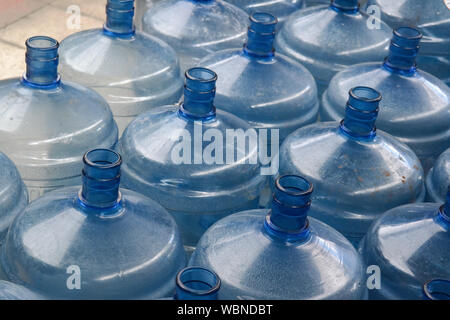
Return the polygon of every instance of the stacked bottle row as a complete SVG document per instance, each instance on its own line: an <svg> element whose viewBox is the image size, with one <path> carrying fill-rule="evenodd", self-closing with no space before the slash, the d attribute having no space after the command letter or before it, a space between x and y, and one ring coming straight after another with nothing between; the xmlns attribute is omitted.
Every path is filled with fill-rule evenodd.
<svg viewBox="0 0 450 320"><path fill-rule="evenodd" d="M0 82L0 109L4 111L0 121L0 149L16 163L18 171L7 157L1 158L5 189L0 200L0 236L14 220L0 252L0 276L28 288L41 298L159 298L172 296L181 282L177 272L186 265L185 248L192 256L188 265L211 269L194 289L217 292L217 279L221 278L220 298L301 299L362 299L367 297L364 265L379 265L387 285L369 296L373 298L421 298L423 284L433 278L448 279L448 205L450 126L450 90L442 81L416 67L415 60L422 35L416 28L396 28L388 50L382 50L387 25L355 41L364 45L353 58L330 49L323 61L348 68L321 77L317 53L303 61L297 54L306 54L308 45L329 35L303 33L305 40L294 35L311 12L347 28L368 22L355 1L332 1L331 5L298 10L277 29L277 19L269 13L252 12L248 31L241 10L223 1L164 1L149 10L143 19L144 31L148 21L150 35L134 31L134 0L108 0L105 28L77 33L63 40L59 49L57 40L41 36L27 39L27 70L22 78ZM217 143L217 137L226 137L229 131L280 130L279 173L271 179L262 174L263 165L249 161L258 157L262 147L232 144L233 162L215 160L228 153L229 143ZM269 184L274 192L269 209L257 209ZM208 15L223 17L227 27L215 27ZM348 42L349 29L328 45ZM67 276L70 272L82 274L82 284ZM316 80L321 92L332 78L320 104ZM173 16L187 10L193 20ZM186 71L184 88L180 70L197 63ZM277 139L264 143L267 149L279 144ZM33 201L27 207L27 193L21 175ZM205 160L204 155L208 147L213 160ZM244 25L244 35L232 29ZM315 123L319 113L322 120L335 121ZM200 145L194 140L200 131ZM404 278L400 287L394 280ZM364 259L355 250L359 246ZM183 20L190 28L178 24Z"/></svg>

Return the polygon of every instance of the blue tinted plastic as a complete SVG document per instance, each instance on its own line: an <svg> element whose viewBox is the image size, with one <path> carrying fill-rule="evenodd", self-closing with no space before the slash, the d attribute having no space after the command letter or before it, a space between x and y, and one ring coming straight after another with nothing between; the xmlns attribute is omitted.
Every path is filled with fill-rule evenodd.
<svg viewBox="0 0 450 320"><path fill-rule="evenodd" d="M177 300L217 300L221 284L220 278L213 272L205 268L193 266L195 267L187 267L178 273L176 279L176 293L174 298Z"/></svg>
<svg viewBox="0 0 450 320"><path fill-rule="evenodd" d="M144 32L154 35L165 41L174 48L179 57L182 70L185 70L196 65L201 58L213 52L226 49L240 47L244 41L247 29L247 19L248 15L242 10L222 0L167 0L159 2L150 8L143 16L142 28Z"/></svg>
<svg viewBox="0 0 450 320"><path fill-rule="evenodd" d="M273 50L273 43L275 35L276 18L269 14L257 12L251 15L247 39L243 49L232 49L218 52L208 56L200 61L199 65L210 68L219 74L215 102L217 107L233 114L248 122L254 128L279 129L280 140L299 127L315 122L317 118L318 108L317 89L314 79L307 69L295 61Z"/></svg>
<svg viewBox="0 0 450 320"><path fill-rule="evenodd" d="M213 102L215 90L216 73L204 68L192 68L186 72L186 80L184 102L178 106L166 106L141 115L127 127L117 147L124 159L123 174L123 183L130 189L143 193L163 205L173 215L181 230L185 245L194 246L205 230L216 221L225 216L243 209L257 208L259 194L266 180L260 173L260 164L249 161L258 154L257 146L248 146L230 141L230 151L237 155L236 161L225 161L228 145L221 139L227 136L226 131L240 129L246 132L249 128L246 123L235 116L215 108ZM218 138L214 147L216 157L208 157L212 142L213 136Z"/></svg>
<svg viewBox="0 0 450 320"><path fill-rule="evenodd" d="M375 121L381 96L373 89L366 87L357 87L350 90L350 96L346 106L345 118L340 122L328 122L312 124L296 131L286 138L280 150L280 174L294 173L304 176L315 185L316 191L313 197L313 204L309 214L337 229L356 245L366 232L372 222L384 212L396 206L413 202L421 202L425 199L424 176L420 161L411 149L388 134L375 128Z"/></svg>
<svg viewBox="0 0 450 320"><path fill-rule="evenodd" d="M250 14L256 12L266 12L271 14L277 17L279 21L280 25L278 28L281 26L291 13L304 7L304 0L280 0L276 1L258 0L249 0L245 1L239 0L226 0L227 2L239 7L245 11Z"/></svg>
<svg viewBox="0 0 450 320"><path fill-rule="evenodd" d="M381 14L381 19L393 28L405 26L415 26L419 28L424 35L424 39L422 43L420 53L417 60L421 69L431 73L450 85L450 5L444 0L398 0L394 1L390 0L369 0L367 6L378 5L378 10Z"/></svg>
<svg viewBox="0 0 450 320"><path fill-rule="evenodd" d="M201 238L189 264L203 266L215 271L221 279L222 285L218 295L220 299L363 299L366 293L362 261L354 248L341 234L327 225L313 218L307 218L312 189L312 185L299 176L283 176L276 183L271 210L263 209L240 212L227 217L214 224Z"/></svg>
<svg viewBox="0 0 450 320"><path fill-rule="evenodd" d="M0 152L0 247L6 234L8 228L17 214L23 210L28 203L28 193L17 169L10 159Z"/></svg>
<svg viewBox="0 0 450 320"><path fill-rule="evenodd" d="M330 2L330 0L305 0L304 3L305 1L305 6L308 7L320 5L327 4L331 3Z"/></svg>
<svg viewBox="0 0 450 320"><path fill-rule="evenodd" d="M50 189L79 184L82 154L93 147L112 147L117 141L117 128L108 105L104 99L93 91L74 83L66 82L57 74L58 58L58 42L50 37L38 36L26 40L26 54L27 70L21 79L17 78L0 81L0 149L16 164L23 179L28 188L31 201Z"/></svg>
<svg viewBox="0 0 450 320"><path fill-rule="evenodd" d="M34 293L28 289L22 286L9 282L0 279L0 300L41 300L42 297Z"/></svg>
<svg viewBox="0 0 450 320"><path fill-rule="evenodd" d="M60 299L119 299L160 298L172 294L175 289L174 279L178 271L185 266L185 255L177 227L172 217L157 203L135 192L119 188L121 156L111 150L97 149L89 152L84 156L83 181L82 187L72 187L60 189L47 194L33 202L15 219L9 231L2 250L0 260L2 271L10 281L24 285L47 298Z"/></svg>
<svg viewBox="0 0 450 320"><path fill-rule="evenodd" d="M450 187L445 205L434 203L421 203L405 205L389 210L372 225L361 245L361 250L367 265L376 265L380 267L381 273L381 288L377 290L369 290L370 299L423 299L423 284L434 278L450 279L450 271L448 267L450 263L450 253L448 249L450 245Z"/></svg>
<svg viewBox="0 0 450 320"><path fill-rule="evenodd" d="M372 18L359 9L358 1L336 0L329 6L321 5L300 10L292 14L284 24L277 37L275 46L278 51L294 58L304 65L313 75L316 80L320 94L325 90L332 77L338 72L353 64L381 60L387 55L391 30L385 23L380 22L379 28L371 24Z"/></svg>
<svg viewBox="0 0 450 320"><path fill-rule="evenodd" d="M342 118L345 110L345 102L348 90L357 85L362 85L372 87L382 93L383 99L380 105L380 113L376 127L389 133L413 149L421 161L426 173L439 155L450 146L450 89L440 80L416 67L415 61L421 36L420 32L413 28L402 27L394 31L394 35L391 42L389 55L385 58L384 62L359 64L348 68L336 75L323 95L320 116L323 121L338 120Z"/></svg>
<svg viewBox="0 0 450 320"><path fill-rule="evenodd" d="M439 279L435 279L430 281L429 281L423 286L424 298L426 300L450 300L450 282L449 280Z"/></svg>
<svg viewBox="0 0 450 320"><path fill-rule="evenodd" d="M119 128L119 135L121 135L126 126L139 114L155 107L178 102L182 92L183 80L178 59L172 48L161 40L134 30L133 19L134 12L133 1L107 0L107 19L103 29L93 29L76 33L64 39L61 44L60 54L61 60L60 70L63 77L94 89L109 103Z"/></svg>
<svg viewBox="0 0 450 320"><path fill-rule="evenodd" d="M426 179L427 195L427 200L434 202L440 203L444 202L448 185L450 185L450 148L449 148L439 156L433 167L429 171Z"/></svg>

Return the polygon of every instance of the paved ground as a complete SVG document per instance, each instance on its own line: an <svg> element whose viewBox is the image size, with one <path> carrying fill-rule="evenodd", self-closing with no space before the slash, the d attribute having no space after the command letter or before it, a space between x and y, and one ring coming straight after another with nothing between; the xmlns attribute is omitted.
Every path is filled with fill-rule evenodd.
<svg viewBox="0 0 450 320"><path fill-rule="evenodd" d="M102 27L105 17L105 8L106 0L0 0L0 79L21 76L25 69L25 47L24 42L28 37L38 35L45 35L53 37L59 41L71 34L82 30ZM79 8L80 15L80 25L76 24L77 20L74 14Z"/></svg>

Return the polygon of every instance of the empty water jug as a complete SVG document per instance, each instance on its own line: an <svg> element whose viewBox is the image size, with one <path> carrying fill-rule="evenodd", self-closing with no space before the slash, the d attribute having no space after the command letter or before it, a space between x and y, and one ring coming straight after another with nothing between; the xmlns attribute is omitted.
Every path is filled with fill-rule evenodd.
<svg viewBox="0 0 450 320"><path fill-rule="evenodd" d="M106 149L96 149L86 153L83 159L83 170L82 187L70 187L57 190L47 194L31 203L23 212L18 215L11 226L1 252L0 267L9 280L25 286L47 298L58 299L122 299L159 298L167 296L175 290L174 278L179 270L185 266L185 255L176 223L166 210L155 202L135 192L123 188L119 189L120 177L121 155Z"/></svg>
<svg viewBox="0 0 450 320"><path fill-rule="evenodd" d="M15 284L4 280L0 280L0 300L41 300L42 297L34 293L28 289L20 285Z"/></svg>
<svg viewBox="0 0 450 320"><path fill-rule="evenodd" d="M381 19L393 28L405 26L415 26L419 28L424 35L421 51L418 57L419 66L424 70L431 73L450 85L450 2L447 0L394 0L369 0L366 7L371 10L375 10L381 14Z"/></svg>
<svg viewBox="0 0 450 320"><path fill-rule="evenodd" d="M444 152L440 155L435 163L433 168L431 168L427 175L426 180L427 196L427 200L440 203L444 202L448 185L450 185L450 148Z"/></svg>
<svg viewBox="0 0 450 320"><path fill-rule="evenodd" d="M292 14L282 27L276 40L276 49L280 52L292 57L304 65L313 75L316 80L320 94L325 90L332 77L338 72L353 64L381 60L387 55L391 30L385 23L377 20L378 25L373 25L374 18L359 10L359 0L333 0L329 6L321 5L300 10Z"/></svg>
<svg viewBox="0 0 450 320"><path fill-rule="evenodd" d="M186 72L186 83L183 103L178 106L165 106L139 116L128 126L118 144L118 150L124 157L123 182L126 187L144 194L160 203L173 215L179 226L186 246L194 246L205 230L216 221L225 216L243 209L257 208L259 194L266 180L258 161L258 142L246 143L246 134L249 128L246 122L229 113L216 109L214 103L215 83L218 75L206 68L192 68Z"/></svg>
<svg viewBox="0 0 450 320"><path fill-rule="evenodd" d="M242 10L233 5L221 0L164 0L151 7L143 16L142 28L144 32L156 36L165 41L174 48L180 59L181 67L183 71L196 65L200 59L209 54L217 51L241 46L245 38L247 27L247 19L248 15Z"/></svg>
<svg viewBox="0 0 450 320"><path fill-rule="evenodd" d="M422 285L431 279L439 278L444 279L450 279L450 253L448 249L450 245L450 185L449 187L445 204L439 203L419 203L400 206L386 212L372 225L361 245L361 250L367 265L377 265L380 270L380 288L368 291L371 299L422 299Z"/></svg>
<svg viewBox="0 0 450 320"><path fill-rule="evenodd" d="M254 128L278 129L281 140L297 128L316 121L318 112L317 88L314 79L308 70L292 59L274 51L273 44L277 19L270 14L257 12L251 15L247 39L244 48L225 50L213 54L200 61L199 65L207 67L215 71L218 75L215 103L218 108L225 110L247 121Z"/></svg>
<svg viewBox="0 0 450 320"><path fill-rule="evenodd" d="M26 41L26 57L27 69L22 78L15 78L0 81L0 148L16 165L28 189L31 201L49 190L60 187L79 184L82 154L93 147L112 147L117 141L117 128L107 102L95 92L80 85L62 80L57 72L58 60L58 42L50 37L38 36L30 38Z"/></svg>
<svg viewBox="0 0 450 320"><path fill-rule="evenodd" d="M218 299L294 299L298 300L311 299L363 299L366 293L363 264L356 250L344 236L329 226L313 218L308 217L313 187L308 181L298 176L289 175L278 178L275 184L271 210L265 209L250 210L234 214L215 223L202 237L188 265L197 265L206 267L216 272L220 277L222 284Z"/></svg>
<svg viewBox="0 0 450 320"><path fill-rule="evenodd" d="M229 3L231 3L238 7L244 10L250 14L256 12L266 12L271 14L277 17L281 25L288 18L290 14L304 7L305 0L279 0L275 1L259 0L249 0L245 1L239 0L225 0Z"/></svg>
<svg viewBox="0 0 450 320"><path fill-rule="evenodd" d="M421 161L426 173L439 155L450 146L450 88L437 78L417 68L415 62L422 34L416 28L402 27L394 31L388 56L383 61L354 65L339 73L332 79L328 88L323 95L320 116L323 121L341 119L345 112L345 103L348 91L351 87L362 85L372 87L381 92L383 98L376 127L389 133L412 148Z"/></svg>
<svg viewBox="0 0 450 320"><path fill-rule="evenodd" d="M183 80L178 59L173 49L161 40L151 36L135 31L133 22L134 10L134 0L108 0L106 7L106 22L103 29L92 29L73 34L62 41L60 51L60 72L64 78L77 82L97 91L110 105L119 129L119 137L125 128L137 115L154 107L178 102L182 94Z"/></svg>
<svg viewBox="0 0 450 320"><path fill-rule="evenodd" d="M440 279L433 279L424 284L423 289L424 296L423 300L450 300L450 280Z"/></svg>
<svg viewBox="0 0 450 320"><path fill-rule="evenodd" d="M326 122L313 124L299 129L286 138L280 150L280 174L295 173L303 176L312 182L316 188L310 215L330 225L346 236L356 246L368 229L371 223L387 210L403 204L423 201L425 197L424 176L420 161L410 148L385 132L374 129L381 95L375 90L367 87L356 87L350 90L344 119L340 122Z"/></svg>
<svg viewBox="0 0 450 320"><path fill-rule="evenodd" d="M0 151L0 247L7 231L15 216L21 212L25 208L28 203L28 195L27 190L23 182L17 169L10 159L2 153Z"/></svg>

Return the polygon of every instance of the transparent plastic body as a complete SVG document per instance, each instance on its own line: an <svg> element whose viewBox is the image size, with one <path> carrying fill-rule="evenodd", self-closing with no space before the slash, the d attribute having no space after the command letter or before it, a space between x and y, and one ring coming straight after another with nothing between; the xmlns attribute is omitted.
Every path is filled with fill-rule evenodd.
<svg viewBox="0 0 450 320"><path fill-rule="evenodd" d="M135 0L135 19L136 29L140 31L142 31L142 20L143 16L147 11L149 9L156 3L164 1L165 0Z"/></svg>
<svg viewBox="0 0 450 320"><path fill-rule="evenodd" d="M23 182L17 169L10 159L2 153L0 151L0 247L6 234L8 228L17 214L21 212L25 208L28 203L28 195L27 190Z"/></svg>
<svg viewBox="0 0 450 320"><path fill-rule="evenodd" d="M319 95L325 90L332 77L338 72L353 64L381 60L387 55L391 30L385 23L381 22L379 28L372 28L369 16L364 12L359 10L358 1L354 0L334 0L330 6L323 5L311 7L294 12L284 24L277 37L275 46L278 52L288 55L300 62L312 73L317 83Z"/></svg>
<svg viewBox="0 0 450 320"><path fill-rule="evenodd" d="M249 128L246 122L224 111L216 110L213 104L215 83L217 77L214 72L203 68L193 68L187 71L184 101L180 106L166 106L141 115L128 126L118 144L118 150L123 156L124 161L123 172L123 184L128 188L142 193L162 204L174 217L180 227L185 246L194 246L205 230L216 221L225 216L243 209L257 208L260 192L267 178L260 174L260 163L251 163L249 159L257 155L257 146L248 146L244 143L234 143L227 147L228 140L223 142L227 135L226 131L240 129L245 131ZM211 145L212 136L217 137L218 144ZM228 161L231 152L236 155L235 161ZM210 157L213 145L217 157Z"/></svg>
<svg viewBox="0 0 450 320"><path fill-rule="evenodd" d="M250 25L246 43L243 49L233 49L221 51L210 55L200 61L198 65L210 68L218 74L218 79L215 103L218 108L229 112L248 122L254 128L279 129L280 142L290 133L296 129L317 120L318 108L317 89L314 79L308 70L296 61L273 50L273 42L275 35L276 18L266 13L255 13L250 16Z"/></svg>
<svg viewBox="0 0 450 320"><path fill-rule="evenodd" d="M302 175L311 181L316 188L311 209L309 214L337 229L356 245L364 235L372 222L387 210L400 205L415 202L421 202L425 200L424 174L419 159L409 147L383 131L374 129L380 96L375 90L365 87L358 87L351 90L344 120L340 122L326 122L309 125L296 131L287 137L280 149L280 174L292 173Z"/></svg>
<svg viewBox="0 0 450 320"><path fill-rule="evenodd" d="M94 91L71 82L66 82L57 74L58 58L58 42L51 38L38 36L28 39L26 43L27 49L26 57L27 70L23 77L0 81L0 148L16 165L29 191L30 201L48 191L61 187L79 184L82 154L93 147L112 147L117 141L118 132L110 109L106 101Z"/></svg>
<svg viewBox="0 0 450 320"><path fill-rule="evenodd" d="M42 297L34 293L28 289L24 287L4 280L0 280L0 300L41 300Z"/></svg>
<svg viewBox="0 0 450 320"><path fill-rule="evenodd" d="M135 192L119 188L121 157L111 150L97 149L86 153L84 158L83 179L83 187L70 187L57 190L47 194L33 202L15 219L9 231L2 250L0 260L1 268L8 280L25 286L47 298L57 299L152 299L168 296L175 290L174 277L185 265L185 255L176 223L166 210L155 202Z"/></svg>
<svg viewBox="0 0 450 320"><path fill-rule="evenodd" d="M221 50L240 47L244 41L247 30L248 15L242 10L227 2L220 0L167 0L159 2L150 8L143 16L142 29L144 32L155 36L163 40L174 48L180 59L181 68L183 71L196 65L200 59L211 53Z"/></svg>
<svg viewBox="0 0 450 320"><path fill-rule="evenodd" d="M256 12L266 12L276 16L280 23L279 27L286 20L291 13L304 7L304 0L279 0L275 1L259 0L248 0L244 1L240 0L226 0L227 2L232 4L244 10L250 14Z"/></svg>
<svg viewBox="0 0 450 320"><path fill-rule="evenodd" d="M201 238L188 264L203 266L217 272L222 284L219 293L219 299L271 299L275 300L298 299L363 299L366 293L362 261L355 249L346 238L329 226L313 218L306 218L312 186L306 181L296 176L284 176L276 187L271 210L265 209L250 210L234 214L215 223Z"/></svg>
<svg viewBox="0 0 450 320"><path fill-rule="evenodd" d="M348 90L357 85L362 85L372 87L381 92L383 99L380 105L380 112L377 122L377 128L389 133L413 149L421 161L426 173L439 155L450 146L450 88L437 78L426 72L416 68L414 61L417 54L421 34L417 30L410 28L400 28L395 31L391 46L390 53L384 61L354 65L339 73L332 79L328 88L323 95L320 116L323 121L337 120L341 119L345 112L345 102Z"/></svg>
<svg viewBox="0 0 450 320"><path fill-rule="evenodd" d="M418 27L424 36L420 52L418 58L418 63L420 68L438 77L450 86L450 35L448 30L450 29L450 7L445 0L398 0L394 1L388 0L369 0L367 6L375 5L379 6L381 14L381 19L393 28L408 26L414 26Z"/></svg>
<svg viewBox="0 0 450 320"><path fill-rule="evenodd" d="M450 148L449 148L439 156L433 167L430 170L427 175L426 181L427 195L427 200L431 202L435 202L440 203L444 202L448 185L450 185Z"/></svg>
<svg viewBox="0 0 450 320"><path fill-rule="evenodd" d="M137 115L154 107L176 103L182 95L183 80L178 59L173 49L161 40L134 30L133 21L133 1L127 1L109 0L107 6L107 20L104 28L88 30L73 34L62 41L60 51L60 72L64 78L79 83L96 91L109 103L119 128L119 136L126 127Z"/></svg>
<svg viewBox="0 0 450 320"><path fill-rule="evenodd" d="M361 245L362 250L366 264L380 266L382 283L380 290L369 290L370 299L423 299L423 284L434 278L450 279L450 272L448 267L450 263L450 221L449 217L450 209L450 194L448 193L446 205L435 203L422 203L405 205L389 210L372 225Z"/></svg>

